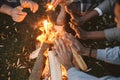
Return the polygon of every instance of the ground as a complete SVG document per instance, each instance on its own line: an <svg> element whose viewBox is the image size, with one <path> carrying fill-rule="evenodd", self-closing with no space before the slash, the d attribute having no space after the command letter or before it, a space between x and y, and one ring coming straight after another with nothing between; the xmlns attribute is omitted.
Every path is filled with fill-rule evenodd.
<svg viewBox="0 0 120 80"><path fill-rule="evenodd" d="M57 15L58 12L45 13L45 6L46 2L45 0L41 0L41 3L39 0L35 0L39 3L40 7L40 8L37 13L33 14L28 10L24 10L27 11L29 13L25 20L21 23L17 23L13 21L12 21L11 17L8 16L3 14L0 14L0 80L28 80L29 74L30 76L30 71L32 68L35 60L29 60L29 54L34 50L35 50L36 37L41 33L38 29L33 29L35 22L36 22L45 17L46 15L50 15L52 16L50 16L53 21L55 21L56 17L54 16ZM117 75L119 75L119 73L117 73L118 68L119 70L118 66L112 65L102 62L98 61L94 59L90 59L85 57L85 61L86 61L88 65L91 70L87 73L100 77L105 75L110 74L112 75L113 73ZM95 20L91 21L86 25L85 30L102 30L110 27L105 27L107 26L114 27L114 23L113 18L107 15L107 16L105 15L104 17L93 19ZM103 41L82 41L83 43L87 45L92 46L95 48L104 48L109 46L112 47L119 44L119 42L109 42L105 40ZM74 33L70 28L66 28L67 31L70 32ZM56 15L51 15L53 13ZM89 27L89 28L87 27L88 25ZM97 22L94 22L95 21Z"/></svg>

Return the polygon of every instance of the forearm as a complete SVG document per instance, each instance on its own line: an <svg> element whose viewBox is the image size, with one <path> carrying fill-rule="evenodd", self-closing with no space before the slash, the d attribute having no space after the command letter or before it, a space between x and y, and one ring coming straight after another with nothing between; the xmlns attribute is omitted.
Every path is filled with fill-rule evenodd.
<svg viewBox="0 0 120 80"><path fill-rule="evenodd" d="M90 32L86 32L83 34L81 34L82 39L90 39L94 40L101 39L105 39L105 35L104 31L92 31Z"/></svg>
<svg viewBox="0 0 120 80"><path fill-rule="evenodd" d="M57 25L61 25L60 26L65 24L66 14L66 12L63 4L63 7L61 4L61 10L57 18L57 22L56 20Z"/></svg>
<svg viewBox="0 0 120 80"><path fill-rule="evenodd" d="M11 16L11 11L13 8L9 6L5 5L2 5L0 8L0 12Z"/></svg>
<svg viewBox="0 0 120 80"><path fill-rule="evenodd" d="M98 78L90 75L78 70L74 67L70 68L67 72L68 72L68 79L71 80L75 80L73 79L78 80L98 80Z"/></svg>
<svg viewBox="0 0 120 80"><path fill-rule="evenodd" d="M96 10L93 10L89 12L83 17L85 17L85 21L87 21L91 20L91 19L96 17L100 15L99 14Z"/></svg>

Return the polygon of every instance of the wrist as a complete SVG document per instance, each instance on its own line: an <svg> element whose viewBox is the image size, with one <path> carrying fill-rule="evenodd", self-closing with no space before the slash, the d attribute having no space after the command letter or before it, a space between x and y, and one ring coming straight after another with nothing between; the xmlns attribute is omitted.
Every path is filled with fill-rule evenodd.
<svg viewBox="0 0 120 80"><path fill-rule="evenodd" d="M5 5L2 5L1 7L1 11L0 12L6 14L10 16L12 16L12 12L13 8L9 6Z"/></svg>
<svg viewBox="0 0 120 80"><path fill-rule="evenodd" d="M85 21L88 21L93 18L97 16L99 16L98 12L94 10L89 12L85 15Z"/></svg>
<svg viewBox="0 0 120 80"><path fill-rule="evenodd" d="M64 66L67 71L71 68L74 67L73 63L65 65Z"/></svg>
<svg viewBox="0 0 120 80"><path fill-rule="evenodd" d="M97 49L94 49L90 48L89 53L89 57L96 58L97 54Z"/></svg>

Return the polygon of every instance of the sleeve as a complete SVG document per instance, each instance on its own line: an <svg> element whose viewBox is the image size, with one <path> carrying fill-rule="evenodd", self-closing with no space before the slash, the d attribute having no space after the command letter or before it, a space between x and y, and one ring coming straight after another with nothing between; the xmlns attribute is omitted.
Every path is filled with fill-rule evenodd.
<svg viewBox="0 0 120 80"><path fill-rule="evenodd" d="M116 77L110 76L106 76L99 79L100 80L120 80L120 77Z"/></svg>
<svg viewBox="0 0 120 80"><path fill-rule="evenodd" d="M112 48L101 49L98 49L97 52L97 59L102 60L109 63L113 64L120 65L120 46Z"/></svg>
<svg viewBox="0 0 120 80"><path fill-rule="evenodd" d="M115 41L120 41L120 30L117 28L110 28L112 29L108 29L104 30L105 36L108 41L112 41L117 40Z"/></svg>
<svg viewBox="0 0 120 80"><path fill-rule="evenodd" d="M103 2L94 9L95 10L99 13L99 17L100 16L104 13L107 13L111 11L111 8L114 4L116 0L104 0Z"/></svg>
<svg viewBox="0 0 120 80"><path fill-rule="evenodd" d="M74 68L70 68L68 71L68 79L71 80L75 80L73 79L78 80L98 80L98 78L87 74L81 71L80 71L73 67Z"/></svg>
<svg viewBox="0 0 120 80"><path fill-rule="evenodd" d="M73 67L69 69L68 72L68 79L71 80L120 80L120 77L107 76L99 78L93 76L85 73L76 69L77 68Z"/></svg>

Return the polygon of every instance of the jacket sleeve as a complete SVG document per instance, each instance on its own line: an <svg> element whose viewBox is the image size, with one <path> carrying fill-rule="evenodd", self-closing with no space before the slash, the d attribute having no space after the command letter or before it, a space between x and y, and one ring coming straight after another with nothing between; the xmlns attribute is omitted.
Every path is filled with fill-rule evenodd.
<svg viewBox="0 0 120 80"><path fill-rule="evenodd" d="M98 49L97 52L97 59L102 60L109 63L113 64L120 65L120 46L112 48L101 49Z"/></svg>
<svg viewBox="0 0 120 80"><path fill-rule="evenodd" d="M116 1L117 0L104 0L102 3L97 6L94 10L95 10L99 13L100 17L102 14L109 13L114 5Z"/></svg>
<svg viewBox="0 0 120 80"><path fill-rule="evenodd" d="M74 67L73 67L69 69L68 72L68 79L71 80L120 80L120 77L106 76L99 78L93 76L78 70Z"/></svg>
<svg viewBox="0 0 120 80"><path fill-rule="evenodd" d="M112 28L104 30L105 36L108 41L120 41L120 30L117 28Z"/></svg>

